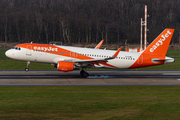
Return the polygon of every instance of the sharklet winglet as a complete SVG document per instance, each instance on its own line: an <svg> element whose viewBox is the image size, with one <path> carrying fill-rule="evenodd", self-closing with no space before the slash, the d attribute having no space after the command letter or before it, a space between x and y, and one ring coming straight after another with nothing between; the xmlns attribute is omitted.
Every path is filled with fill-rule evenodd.
<svg viewBox="0 0 180 120"><path fill-rule="evenodd" d="M121 46L117 51L113 56L113 57L117 57L122 48Z"/></svg>
<svg viewBox="0 0 180 120"><path fill-rule="evenodd" d="M102 40L101 41L95 48L96 49L100 49L101 46L104 41L104 39Z"/></svg>

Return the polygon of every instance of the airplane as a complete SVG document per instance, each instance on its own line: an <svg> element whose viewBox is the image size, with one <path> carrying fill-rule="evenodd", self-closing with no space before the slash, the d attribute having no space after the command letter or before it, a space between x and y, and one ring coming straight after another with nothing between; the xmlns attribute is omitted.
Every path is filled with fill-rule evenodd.
<svg viewBox="0 0 180 120"><path fill-rule="evenodd" d="M54 67L59 71L67 72L72 71L76 69L80 69L80 74L85 78L89 76L89 74L86 70L86 68L106 68L127 69L138 68L159 65L175 62L174 58L168 57L166 55L167 51L172 37L174 32L174 29L167 28L147 47L144 51L135 53L123 51L121 51L122 46L116 51L112 50L108 50L89 48L77 47L57 45L42 44L32 43L27 43L19 44L10 49L5 52L5 55L10 58L23 61L27 61L27 68L25 68L25 71L29 71L29 66L30 62L37 62L54 64Z"/></svg>

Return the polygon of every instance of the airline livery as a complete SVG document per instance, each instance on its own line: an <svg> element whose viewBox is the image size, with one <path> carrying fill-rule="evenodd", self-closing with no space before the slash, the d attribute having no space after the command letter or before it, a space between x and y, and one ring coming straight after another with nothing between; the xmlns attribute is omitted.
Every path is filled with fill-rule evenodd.
<svg viewBox="0 0 180 120"><path fill-rule="evenodd" d="M14 47L13 48L6 51L5 55L10 58L23 61L27 61L27 68L25 68L25 71L28 71L30 62L37 62L54 64L54 67L56 67L58 71L69 72L67 71L72 71L76 69L81 69L80 73L83 77L87 77L90 75L84 70L87 68L126 68L124 69L137 68L150 66L161 65L167 63L171 63L175 61L174 59L169 57L165 56L169 46L172 37L174 32L174 29L165 29L143 52L138 52L136 53L121 51L121 46L117 51L111 50L107 50L99 49L102 44L103 40L94 48L87 48L77 47L63 46L55 45L43 44L29 43L19 44Z"/></svg>

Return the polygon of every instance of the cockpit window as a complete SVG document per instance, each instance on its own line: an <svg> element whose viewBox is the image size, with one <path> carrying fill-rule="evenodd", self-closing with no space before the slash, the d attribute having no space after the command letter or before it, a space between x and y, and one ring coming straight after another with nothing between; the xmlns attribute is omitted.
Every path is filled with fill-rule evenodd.
<svg viewBox="0 0 180 120"><path fill-rule="evenodd" d="M14 47L11 49L20 50L22 49L19 47Z"/></svg>

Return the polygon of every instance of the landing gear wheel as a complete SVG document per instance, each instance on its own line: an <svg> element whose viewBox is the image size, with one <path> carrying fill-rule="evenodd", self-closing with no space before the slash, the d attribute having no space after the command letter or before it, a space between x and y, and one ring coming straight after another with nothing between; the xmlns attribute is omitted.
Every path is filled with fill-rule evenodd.
<svg viewBox="0 0 180 120"><path fill-rule="evenodd" d="M25 71L28 72L29 70L29 68L25 68Z"/></svg>
<svg viewBox="0 0 180 120"><path fill-rule="evenodd" d="M29 67L30 61L27 61L27 68L25 68L25 71L28 72L29 71Z"/></svg>
<svg viewBox="0 0 180 120"><path fill-rule="evenodd" d="M84 76L82 77L87 78L89 75L89 73L88 73L82 69L80 72L81 76Z"/></svg>

